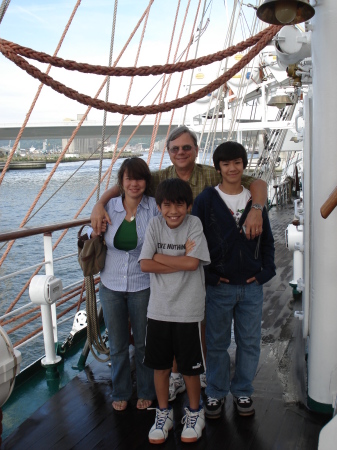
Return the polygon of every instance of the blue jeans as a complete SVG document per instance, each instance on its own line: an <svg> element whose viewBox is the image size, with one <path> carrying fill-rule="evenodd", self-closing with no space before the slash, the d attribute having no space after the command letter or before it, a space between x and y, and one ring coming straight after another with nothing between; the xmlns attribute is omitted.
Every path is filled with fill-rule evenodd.
<svg viewBox="0 0 337 450"><path fill-rule="evenodd" d="M155 392L153 374L153 370L143 365L143 361L145 352L145 344L147 320L146 316L150 292L149 288L136 292L124 292L112 291L100 283L99 294L100 300L102 305L105 324L108 330L110 350L112 385L112 400L129 400L132 394L132 385L129 355L129 340L128 317L130 317L134 340L135 348L135 355L137 379L137 392L138 398L152 400L156 397Z"/></svg>
<svg viewBox="0 0 337 450"><path fill-rule="evenodd" d="M214 286L207 286L206 293L206 338L207 356L206 360L207 382L206 395L218 399L227 395L229 391L235 396L251 396L253 389L252 383L255 376L260 354L261 325L263 297L263 287L254 282L247 285L231 285L224 283ZM236 346L235 371L233 378L230 382L230 357L228 351L231 341L231 325L234 318L234 330Z"/></svg>

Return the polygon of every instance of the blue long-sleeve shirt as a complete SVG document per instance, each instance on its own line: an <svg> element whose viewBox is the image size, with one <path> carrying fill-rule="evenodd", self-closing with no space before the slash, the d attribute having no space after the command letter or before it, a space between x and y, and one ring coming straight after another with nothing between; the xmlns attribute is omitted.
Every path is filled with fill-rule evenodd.
<svg viewBox="0 0 337 450"><path fill-rule="evenodd" d="M217 285L221 277L229 279L229 284L240 285L246 284L246 280L255 276L258 283L262 284L268 281L275 275L274 252L274 241L266 209L263 210L263 231L261 237L249 240L240 231L251 207L251 201L249 201L240 219L238 228L232 215L225 203L214 188L208 187L195 199L192 210L192 214L198 216L201 220L208 245L211 259L211 264L205 267L205 274L206 284Z"/></svg>

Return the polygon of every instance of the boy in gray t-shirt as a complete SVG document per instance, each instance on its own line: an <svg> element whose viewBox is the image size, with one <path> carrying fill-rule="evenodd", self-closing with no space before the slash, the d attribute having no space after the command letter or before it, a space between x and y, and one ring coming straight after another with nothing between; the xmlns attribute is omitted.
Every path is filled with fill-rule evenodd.
<svg viewBox="0 0 337 450"><path fill-rule="evenodd" d="M173 410L168 404L169 377L174 357L176 357L179 371L184 375L190 405L185 409L184 426L181 437L182 442L195 442L200 438L205 424L204 411L200 403L200 373L204 372L200 336L200 323L204 316L205 294L205 287L203 266L210 263L208 248L200 220L187 214L192 205L193 199L191 187L184 181L177 178L163 181L158 187L156 194L156 203L162 215L151 219L147 228L144 243L139 259L142 271L150 273L150 294L145 356L144 364L154 369L154 377L158 406L156 410L156 420L149 433L149 442L158 444L164 442L173 426Z"/></svg>

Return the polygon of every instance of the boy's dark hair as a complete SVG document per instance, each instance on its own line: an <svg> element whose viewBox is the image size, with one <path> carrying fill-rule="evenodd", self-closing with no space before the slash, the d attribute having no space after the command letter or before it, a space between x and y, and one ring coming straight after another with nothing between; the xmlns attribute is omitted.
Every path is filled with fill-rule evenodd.
<svg viewBox="0 0 337 450"><path fill-rule="evenodd" d="M145 195L148 195L150 186L151 178L151 173L148 166L145 161L140 158L136 157L131 157L133 158L128 158L124 160L118 172L118 178L117 183L122 193L123 191L123 177L125 172L127 172L129 178L137 180L145 180L146 184L146 188L144 192Z"/></svg>
<svg viewBox="0 0 337 450"><path fill-rule="evenodd" d="M247 154L245 149L242 145L237 142L233 141L226 141L218 146L215 150L213 154L213 162L216 170L220 170L219 161L229 161L237 159L242 157L243 165L244 170L248 163Z"/></svg>
<svg viewBox="0 0 337 450"><path fill-rule="evenodd" d="M186 203L187 207L191 206L193 202L193 196L191 188L187 182L182 180L178 178L171 178L163 181L158 185L155 196L155 199L158 206L161 206L164 201L176 203Z"/></svg>

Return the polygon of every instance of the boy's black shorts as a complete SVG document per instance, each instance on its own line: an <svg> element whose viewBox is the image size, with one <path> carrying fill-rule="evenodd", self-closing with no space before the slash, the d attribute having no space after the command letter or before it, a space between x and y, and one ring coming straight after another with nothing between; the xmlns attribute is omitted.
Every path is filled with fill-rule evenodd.
<svg viewBox="0 0 337 450"><path fill-rule="evenodd" d="M173 360L175 355L179 373L189 376L194 375L198 375L204 372L204 361L202 351L200 333L200 322L189 323L167 322L148 319L147 324L146 344L144 364L149 367L158 370L170 369L173 364Z"/></svg>

